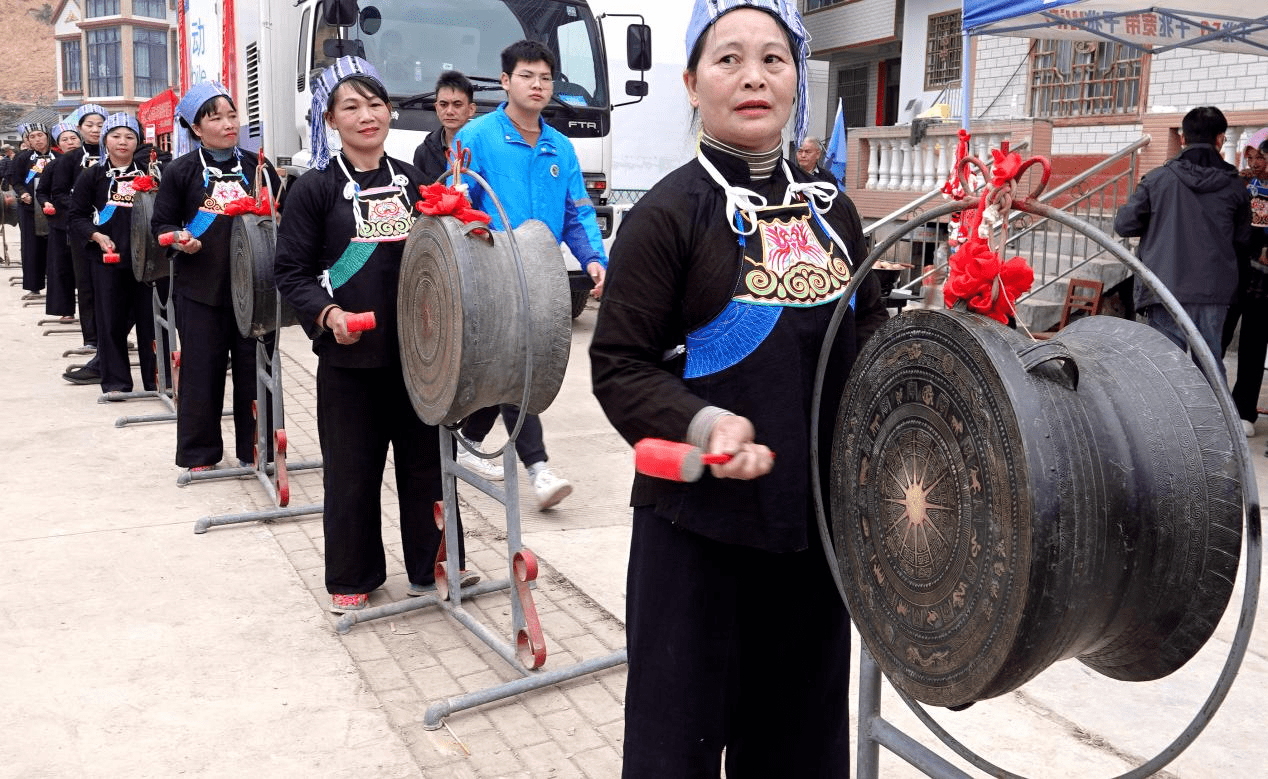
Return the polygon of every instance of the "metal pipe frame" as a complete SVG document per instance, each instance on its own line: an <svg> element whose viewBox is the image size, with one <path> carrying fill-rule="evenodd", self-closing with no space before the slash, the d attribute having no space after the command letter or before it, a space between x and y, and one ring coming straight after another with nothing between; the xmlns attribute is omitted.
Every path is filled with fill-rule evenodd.
<svg viewBox="0 0 1268 779"><path fill-rule="evenodd" d="M172 358L174 346L177 342L175 327L173 292L175 267L173 258L170 262L168 300L163 300L157 282L151 282L152 294L152 314L154 325L154 345L156 361L159 367L156 380L157 391L144 396L159 399L167 408L167 412L150 415L117 417L114 427L122 427L138 423L167 422L176 420L175 389L168 382L176 368ZM112 398L102 397L97 402L109 402Z"/></svg>
<svg viewBox="0 0 1268 779"><path fill-rule="evenodd" d="M266 456L270 443L277 440L277 433L284 430L284 412L280 350L280 330L275 330L272 351L268 349L264 335L256 338L256 461L249 467L229 468L197 473L186 471L178 478L178 486L198 481L254 475L277 508L253 512L200 518L195 524L195 534L205 533L210 527L319 514L324 513L324 503L288 508L289 490L282 496L270 476L323 467L321 459L288 464L281 446L274 453L274 462L261 461L261 456ZM263 425L260 420L261 406L267 396L269 404L269 425ZM277 308L275 322L282 322L280 293L275 294Z"/></svg>
<svg viewBox="0 0 1268 779"><path fill-rule="evenodd" d="M1013 203L1013 209L1048 219L1083 233L1132 271L1145 286L1152 291L1183 330L1193 359L1214 391L1231 438L1241 480L1246 551L1246 574L1239 622L1224 665L1211 692L1192 719L1170 744L1143 764L1113 779L1146 779L1161 770L1190 746L1212 719L1230 690L1248 648L1258 603L1263 559L1259 494L1246 437L1242 434L1239 416L1223 383L1222 372L1198 330L1174 296L1140 260L1100 229L1049 205L1025 199ZM880 717L880 673L864 646L861 650L861 675L858 723L858 778L878 779L878 746L883 746L937 779L957 779L966 775L955 766L903 734ZM811 476L816 518L832 577L844 602L845 591L826 518L819 467L819 412L830 349L857 288L884 252L919 224L912 221L877 245L857 269L837 305L824 338L814 388L811 416ZM941 727L921 704L895 688L898 694L926 727L955 753L990 776L1008 779L1026 779L988 762ZM980 198L972 197L938 206L923 215L926 221L979 206Z"/></svg>
<svg viewBox="0 0 1268 779"><path fill-rule="evenodd" d="M514 640L527 626L527 618L519 598L511 594L512 642L505 641L462 607L463 594L473 597L515 587L516 575L514 568L516 555L526 551L521 542L518 475L513 437L502 449L505 484L500 487L480 477L455 461L457 431L442 426L439 444L442 464L443 508L446 559L444 563L448 585L448 598L436 594L403 600L376 607L345 613L336 622L335 631L345 635L355 624L436 606L470 631L524 678L441 701L429 707L425 716L424 729L438 729L444 716L613 667L627 661L626 650L548 671L529 670L520 660ZM507 548L507 578L463 588L458 570L459 529L457 522L457 482L460 478L503 504L505 511Z"/></svg>

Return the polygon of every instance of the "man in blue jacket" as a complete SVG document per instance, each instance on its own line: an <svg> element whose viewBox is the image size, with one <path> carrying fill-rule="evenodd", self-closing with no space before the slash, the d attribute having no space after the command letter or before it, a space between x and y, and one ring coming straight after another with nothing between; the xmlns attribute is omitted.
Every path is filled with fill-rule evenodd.
<svg viewBox="0 0 1268 779"><path fill-rule="evenodd" d="M540 114L554 92L555 58L547 47L536 41L522 40L503 49L501 84L508 98L498 109L465 125L455 139L471 152L470 168L487 180L500 199L513 229L528 219L539 219L550 228L556 239L566 244L595 283L595 297L602 293L607 261L593 205L586 191L580 166L570 140L544 122ZM540 421L536 415L527 416L516 442L517 452L531 479L541 509L551 508L572 492L569 481L556 476L548 467ZM480 443L496 421L496 408L473 413L462 430L469 440ZM487 193L473 185L471 192L474 205L492 216L495 229L505 229ZM520 409L506 404L500 409L506 426L513 428Z"/></svg>
<svg viewBox="0 0 1268 779"><path fill-rule="evenodd" d="M1217 107L1207 106L1192 109L1182 120L1183 150L1176 158L1145 175L1127 203L1117 211L1113 229L1124 237L1140 237L1138 256L1180 303L1215 356L1220 355L1223 323L1238 286L1238 260L1250 241L1250 198L1236 168L1223 160L1219 151L1224 144L1228 121ZM1187 342L1180 328L1154 295L1137 279L1135 286L1135 304L1147 323L1164 334L1183 349Z"/></svg>

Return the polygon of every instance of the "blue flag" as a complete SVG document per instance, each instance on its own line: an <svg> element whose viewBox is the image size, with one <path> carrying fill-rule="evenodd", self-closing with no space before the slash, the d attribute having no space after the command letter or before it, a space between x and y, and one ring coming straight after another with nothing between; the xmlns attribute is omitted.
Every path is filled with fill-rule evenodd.
<svg viewBox="0 0 1268 779"><path fill-rule="evenodd" d="M848 155L847 130L844 122L842 106L842 101L839 97L837 110L832 132L826 151L823 166L833 174L840 187L845 175Z"/></svg>

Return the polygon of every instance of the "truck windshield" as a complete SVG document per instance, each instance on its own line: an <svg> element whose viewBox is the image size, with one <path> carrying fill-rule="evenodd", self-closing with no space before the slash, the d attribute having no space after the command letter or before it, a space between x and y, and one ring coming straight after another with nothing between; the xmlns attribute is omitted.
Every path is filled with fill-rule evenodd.
<svg viewBox="0 0 1268 779"><path fill-rule="evenodd" d="M476 81L478 102L496 104L506 98L496 82L501 73L500 53L507 45L524 38L543 41L558 58L558 71L553 92L560 101L574 106L607 107L609 99L597 23L585 4L557 0L361 0L362 15L373 6L381 16L381 25L371 33L356 27L348 29L348 37L363 40L366 59L377 67L391 96L397 99L431 91L441 71L455 70L490 81ZM320 23L314 53L314 67L325 67L331 61L322 55L321 40L336 37L336 29Z"/></svg>

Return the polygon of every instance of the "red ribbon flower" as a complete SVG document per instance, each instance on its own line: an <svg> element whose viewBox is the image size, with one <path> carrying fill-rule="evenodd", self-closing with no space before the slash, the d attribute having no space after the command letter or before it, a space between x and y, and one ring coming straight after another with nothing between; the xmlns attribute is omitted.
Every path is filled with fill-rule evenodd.
<svg viewBox="0 0 1268 779"><path fill-rule="evenodd" d="M994 162L992 170L992 184L998 188L1017 176L1022 166L1022 160L1019 154L1015 152L1005 153L998 149L992 149L991 152Z"/></svg>
<svg viewBox="0 0 1268 779"><path fill-rule="evenodd" d="M488 214L473 208L465 193L438 182L428 185L419 187L420 194L424 199L416 204L417 210L424 214L434 216L452 216L465 223L476 222L488 224L492 221Z"/></svg>
<svg viewBox="0 0 1268 779"><path fill-rule="evenodd" d="M951 309L958 300L964 300L969 309L1006 324L1010 314L1015 313L1013 302L1033 284L1034 272L1023 258L1016 257L1003 261L976 232L981 217L973 212L965 219L969 226L969 237L950 258L948 278L943 288L945 306Z"/></svg>
<svg viewBox="0 0 1268 779"><path fill-rule="evenodd" d="M134 191L139 192L147 192L154 191L157 186L153 177L148 175L144 175L134 178L132 184Z"/></svg>
<svg viewBox="0 0 1268 779"><path fill-rule="evenodd" d="M224 214L231 217L246 214L253 214L266 217L271 216L271 205L267 188L262 188L259 199L246 196L226 203L224 207Z"/></svg>

